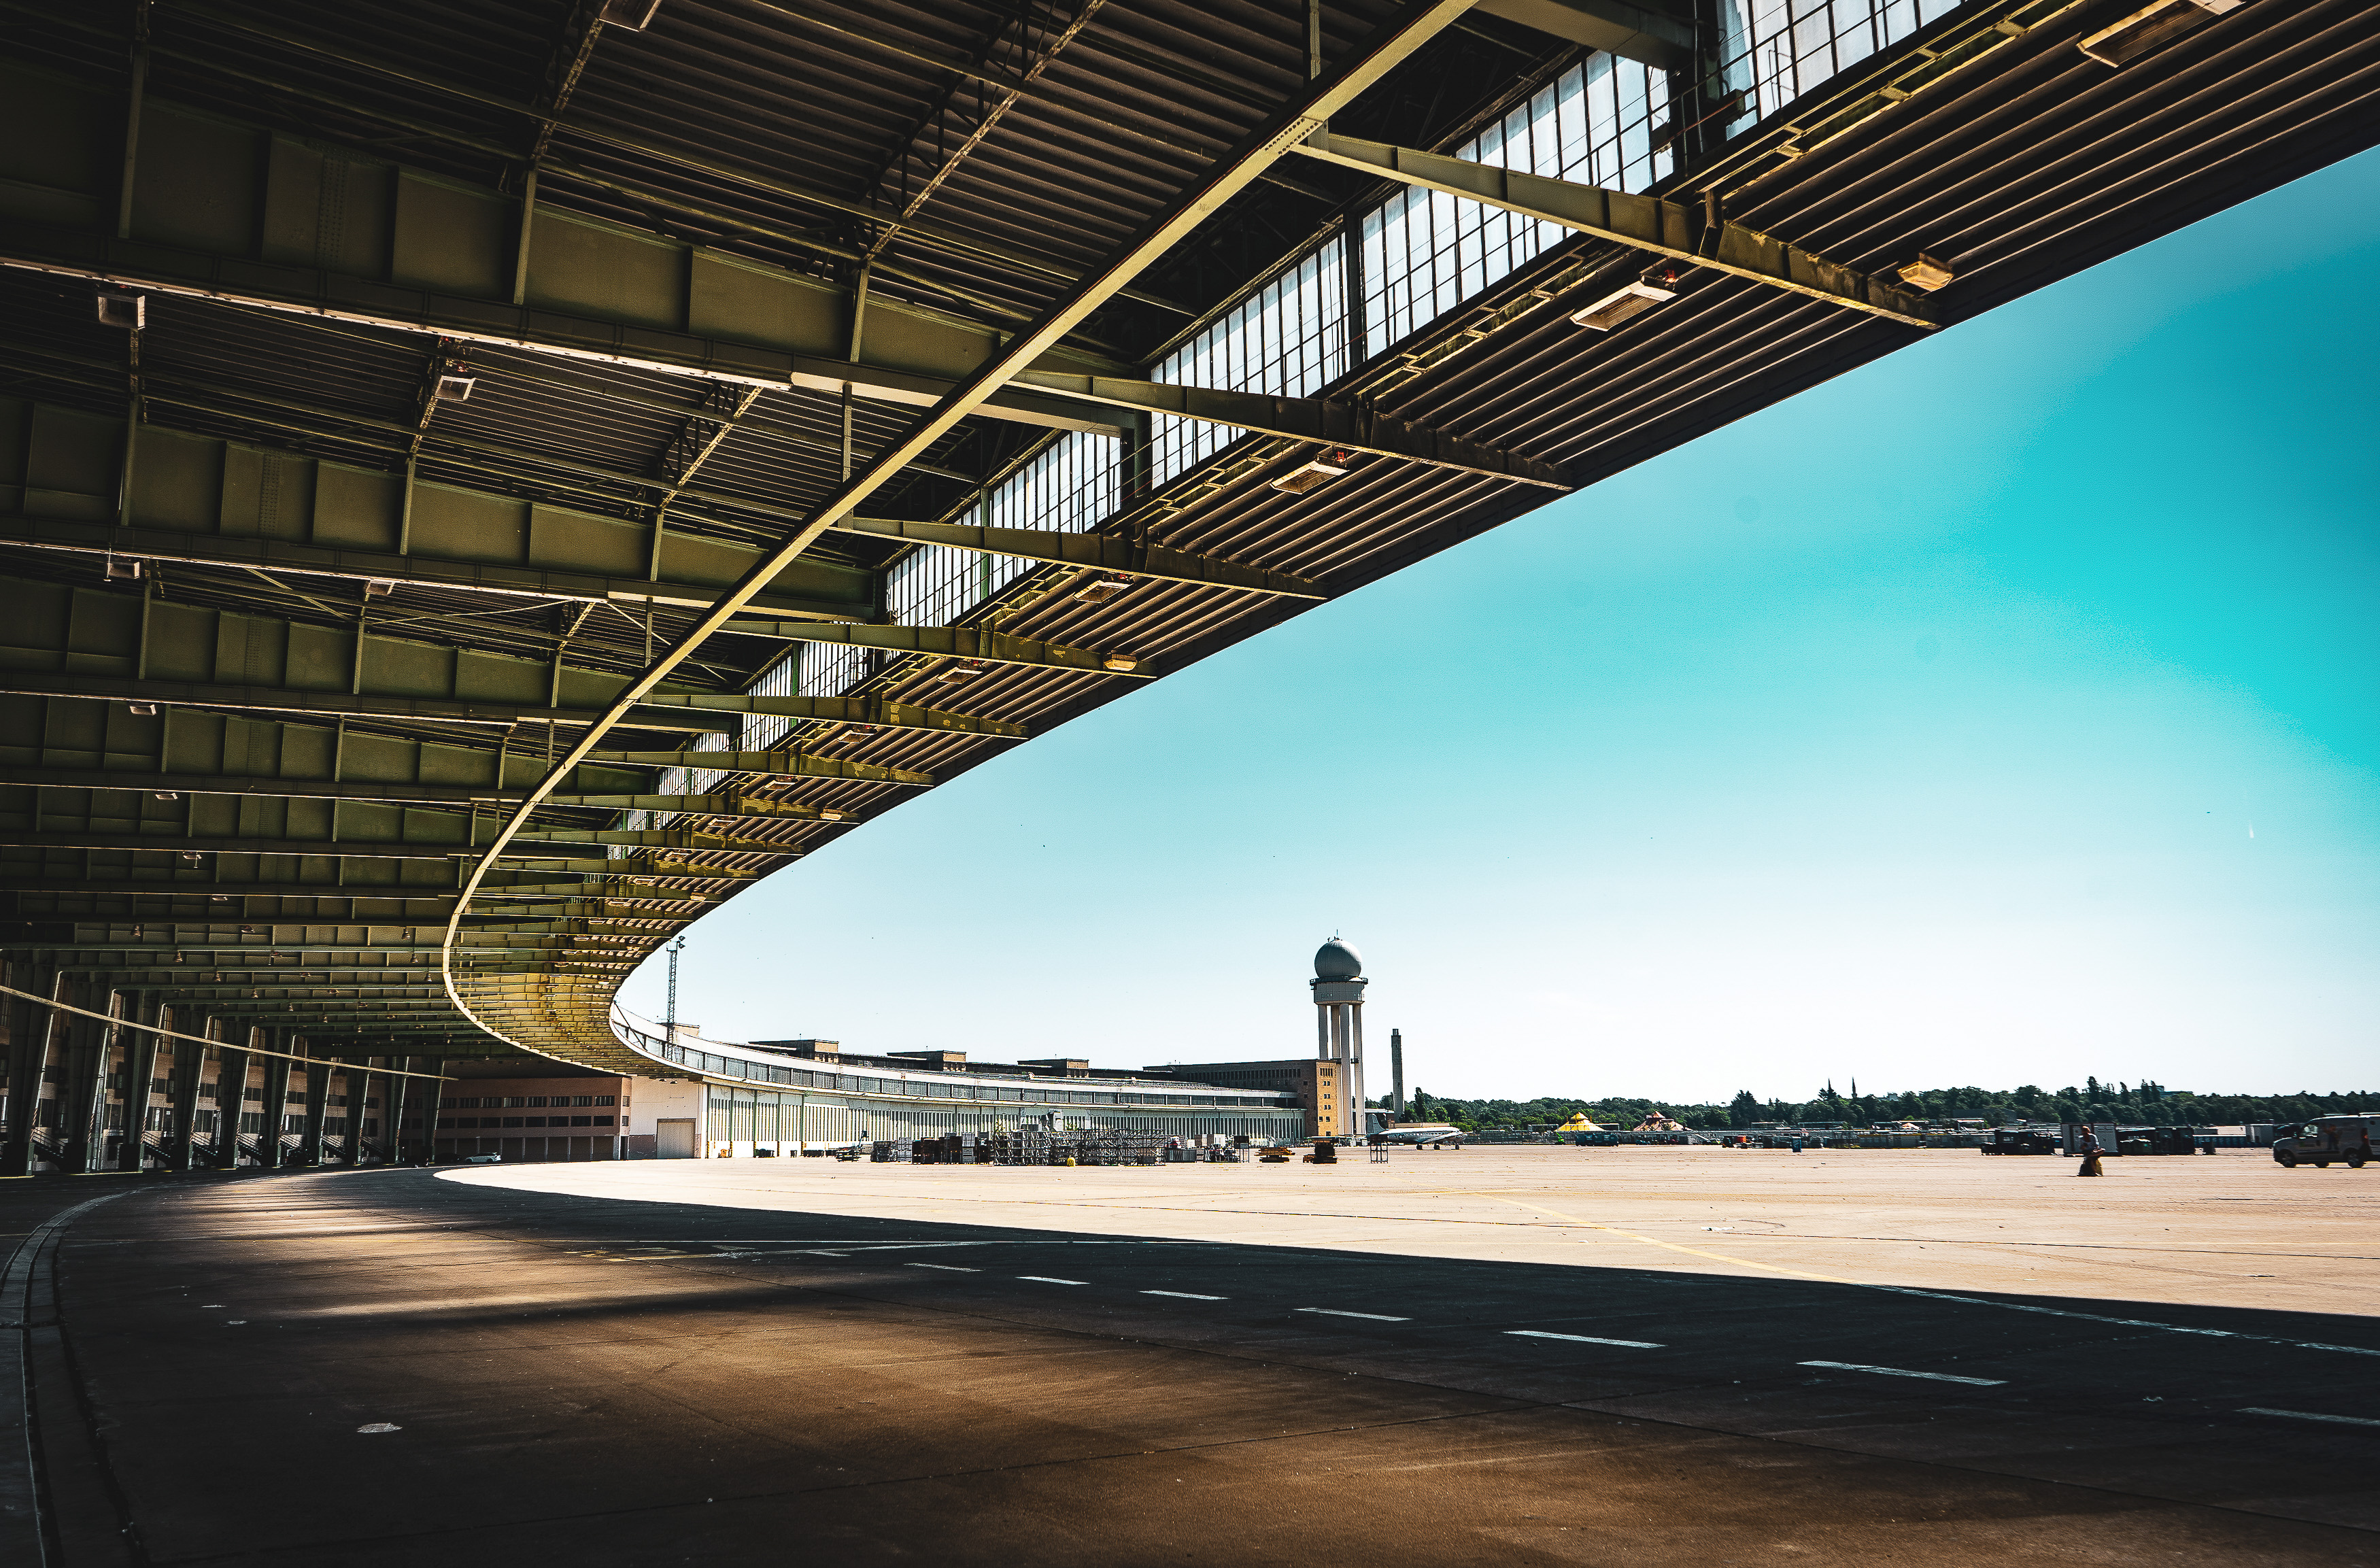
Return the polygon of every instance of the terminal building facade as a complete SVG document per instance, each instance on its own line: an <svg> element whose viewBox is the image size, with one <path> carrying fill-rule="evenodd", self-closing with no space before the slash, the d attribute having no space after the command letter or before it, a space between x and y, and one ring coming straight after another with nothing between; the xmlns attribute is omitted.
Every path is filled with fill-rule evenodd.
<svg viewBox="0 0 2380 1568"><path fill-rule="evenodd" d="M1303 1136L1310 1120L1293 1094L1274 1087L1215 1084L1177 1069L1131 1073L1096 1070L1081 1059L1051 1058L1010 1064L969 1063L961 1051L928 1051L875 1055L844 1051L834 1041L809 1039L737 1043L710 1039L683 1026L664 1039L657 1026L624 1016L622 1024L655 1059L686 1068L686 1079L642 1079L623 1125L623 1154L714 1157L794 1153L856 1143L988 1132L1030 1124L1060 1128L1094 1124L1190 1137L1209 1133L1272 1143Z"/></svg>

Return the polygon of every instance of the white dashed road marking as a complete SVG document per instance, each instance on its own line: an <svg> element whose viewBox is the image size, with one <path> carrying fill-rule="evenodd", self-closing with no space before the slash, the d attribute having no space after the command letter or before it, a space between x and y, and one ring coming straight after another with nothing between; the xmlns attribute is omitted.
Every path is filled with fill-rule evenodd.
<svg viewBox="0 0 2380 1568"><path fill-rule="evenodd" d="M1017 1276L1021 1280L1041 1282L1050 1282L1073 1285L1085 1285L1086 1282L1042 1276Z"/></svg>
<svg viewBox="0 0 2380 1568"><path fill-rule="evenodd" d="M1206 1301L1218 1301L1229 1299L1225 1296L1154 1289L1145 1290L1139 1294Z"/></svg>
<svg viewBox="0 0 2380 1568"><path fill-rule="evenodd" d="M2380 1428L2380 1419L2350 1416L2327 1414L2301 1412L2265 1407L2244 1407L2240 1413Z"/></svg>
<svg viewBox="0 0 2380 1568"><path fill-rule="evenodd" d="M910 1262L906 1266L929 1269L946 1271L982 1271L977 1269L962 1267L915 1262Z"/></svg>
<svg viewBox="0 0 2380 1568"><path fill-rule="evenodd" d="M1664 1348L1663 1344L1658 1343L1560 1333L1543 1331L1506 1331L1512 1335L1634 1348Z"/></svg>
<svg viewBox="0 0 2380 1568"><path fill-rule="evenodd" d="M1382 1321L1410 1321L1410 1318L1314 1307L1298 1307L1297 1311Z"/></svg>
<svg viewBox="0 0 2380 1568"><path fill-rule="evenodd" d="M1814 1360L1797 1363L1804 1367L1857 1371L1980 1386L2003 1386L2007 1380L1985 1379L1865 1365Z"/></svg>

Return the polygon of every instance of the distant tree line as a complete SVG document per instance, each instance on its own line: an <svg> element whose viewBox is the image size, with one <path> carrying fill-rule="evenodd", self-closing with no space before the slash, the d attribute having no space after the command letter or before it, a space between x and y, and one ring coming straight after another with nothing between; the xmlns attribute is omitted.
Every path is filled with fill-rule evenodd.
<svg viewBox="0 0 2380 1568"><path fill-rule="evenodd" d="M1763 1100L1742 1090L1729 1104L1670 1102L1622 1097L1598 1099L1543 1097L1528 1100L1453 1099L1414 1090L1408 1120L1444 1122L1471 1130L1516 1130L1562 1122L1579 1112L1605 1126L1633 1127L1656 1111L1696 1131L1745 1127L1765 1123L1837 1123L1855 1127L1977 1118L1992 1125L2021 1122L2109 1122L2131 1124L2233 1124L2301 1121L2320 1115L2365 1111L2380 1114L2380 1091L2273 1096L2220 1095L2172 1089L2154 1081L2104 1082L2092 1076L2082 1085L2051 1091L2031 1084L2004 1091L1968 1087L1876 1094L1839 1093L1830 1083L1809 1101Z"/></svg>

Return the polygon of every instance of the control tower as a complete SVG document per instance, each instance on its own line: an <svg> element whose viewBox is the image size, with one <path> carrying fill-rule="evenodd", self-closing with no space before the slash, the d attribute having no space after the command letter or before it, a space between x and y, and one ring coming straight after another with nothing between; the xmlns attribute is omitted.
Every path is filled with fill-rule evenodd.
<svg viewBox="0 0 2380 1568"><path fill-rule="evenodd" d="M1335 935L1318 949L1314 959L1315 978L1309 984L1318 1011L1318 1057L1341 1064L1342 1103L1335 1107L1336 1115L1322 1114L1317 1124L1325 1135L1361 1136L1366 1130L1364 1114L1365 1094L1362 1063L1363 1041L1362 1011L1367 979L1363 976L1361 958L1353 948Z"/></svg>

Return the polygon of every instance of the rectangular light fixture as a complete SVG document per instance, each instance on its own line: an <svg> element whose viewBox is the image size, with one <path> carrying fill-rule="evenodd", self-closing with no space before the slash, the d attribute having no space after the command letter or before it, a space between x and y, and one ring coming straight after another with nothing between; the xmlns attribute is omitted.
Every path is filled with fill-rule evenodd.
<svg viewBox="0 0 2380 1568"><path fill-rule="evenodd" d="M1570 320L1575 325L1606 332L1657 305L1674 298L1677 291L1640 281L1628 284L1571 316Z"/></svg>
<svg viewBox="0 0 2380 1568"><path fill-rule="evenodd" d="M394 579L367 579L364 590L366 597L378 597L386 596L393 592L395 584Z"/></svg>
<svg viewBox="0 0 2380 1568"><path fill-rule="evenodd" d="M645 30L657 14L662 0L605 0L600 19L607 26L615 26L640 31Z"/></svg>
<svg viewBox="0 0 2380 1568"><path fill-rule="evenodd" d="M1080 602L1094 604L1104 604L1118 597L1131 586L1130 579L1119 577L1096 578L1080 590L1074 597Z"/></svg>
<svg viewBox="0 0 2380 1568"><path fill-rule="evenodd" d="M1303 495L1349 472L1348 456L1342 453L1326 453L1269 481L1273 490Z"/></svg>
<svg viewBox="0 0 2380 1568"><path fill-rule="evenodd" d="M1129 673L1137 669L1139 662L1135 656L1125 654L1110 654L1102 659L1102 667L1107 670L1121 673Z"/></svg>
<svg viewBox="0 0 2380 1568"><path fill-rule="evenodd" d="M137 560L119 560L111 556L106 559L104 569L105 580L138 580L142 576L142 564Z"/></svg>
<svg viewBox="0 0 2380 1568"><path fill-rule="evenodd" d="M159 711L158 705L152 702L131 702L128 704L128 711L135 716L155 716Z"/></svg>
<svg viewBox="0 0 2380 1568"><path fill-rule="evenodd" d="M2105 65L2117 68L2157 48L2173 38L2238 8L2245 0L2160 0L2079 41L2081 52Z"/></svg>
<svg viewBox="0 0 2380 1568"><path fill-rule="evenodd" d="M839 809L820 809L819 816L821 820L832 822L838 822L844 820L846 814Z"/></svg>
<svg viewBox="0 0 2380 1568"><path fill-rule="evenodd" d="M1949 263L1921 251L1917 261L1898 269L1897 275L1903 284L1929 292L1937 291L1955 280L1955 272Z"/></svg>
<svg viewBox="0 0 2380 1568"><path fill-rule="evenodd" d="M468 400L475 387L477 378L471 375L449 372L440 374L433 386L433 396L439 400L458 402Z"/></svg>
<svg viewBox="0 0 2380 1568"><path fill-rule="evenodd" d="M145 297L138 295L103 293L97 296L97 319L103 325L127 330L138 330L145 326Z"/></svg>

